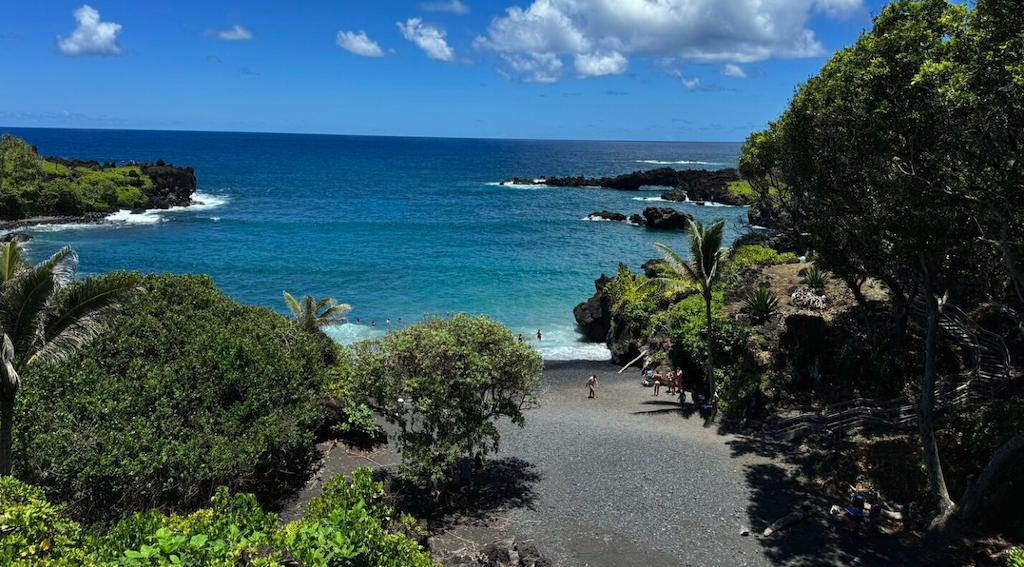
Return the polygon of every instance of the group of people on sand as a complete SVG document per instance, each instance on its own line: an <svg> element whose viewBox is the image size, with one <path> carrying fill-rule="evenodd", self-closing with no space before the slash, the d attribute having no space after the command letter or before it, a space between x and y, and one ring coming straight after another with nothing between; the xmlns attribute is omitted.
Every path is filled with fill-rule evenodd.
<svg viewBox="0 0 1024 567"><path fill-rule="evenodd" d="M642 368L642 384L646 386L653 386L653 396L660 396L662 387L666 387L665 395L678 395L681 401L685 401L685 392L688 390L696 394L699 387L699 383L691 383L681 368L670 370L664 375L652 365L648 364Z"/></svg>

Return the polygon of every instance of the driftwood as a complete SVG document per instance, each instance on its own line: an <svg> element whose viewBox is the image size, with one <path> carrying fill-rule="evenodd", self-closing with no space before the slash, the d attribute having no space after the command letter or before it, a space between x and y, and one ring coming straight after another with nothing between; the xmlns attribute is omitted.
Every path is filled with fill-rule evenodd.
<svg viewBox="0 0 1024 567"><path fill-rule="evenodd" d="M631 365L639 360L647 354L647 350L643 350L639 355L624 366L617 372L620 374L627 368L631 366Z"/></svg>
<svg viewBox="0 0 1024 567"><path fill-rule="evenodd" d="M778 519L763 531L763 537L769 537L776 533L789 527L814 515L812 508L806 504L799 509Z"/></svg>

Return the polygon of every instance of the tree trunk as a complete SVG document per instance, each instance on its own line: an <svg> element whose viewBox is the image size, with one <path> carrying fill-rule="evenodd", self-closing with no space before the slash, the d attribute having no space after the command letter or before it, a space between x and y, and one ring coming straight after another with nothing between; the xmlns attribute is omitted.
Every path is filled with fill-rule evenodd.
<svg viewBox="0 0 1024 567"><path fill-rule="evenodd" d="M713 340L712 317L712 296L705 296L706 304L707 328L706 348L707 352L707 376L709 391L709 398L711 401L713 411L717 402L715 392L715 385L713 365Z"/></svg>
<svg viewBox="0 0 1024 567"><path fill-rule="evenodd" d="M934 431L933 415L937 374L936 357L939 313L938 306L933 290L930 271L922 256L922 267L924 274L924 299L926 306L926 335L924 375L917 410L920 434L924 455L924 459L936 511L941 518L953 504L949 496L943 473Z"/></svg>
<svg viewBox="0 0 1024 567"><path fill-rule="evenodd" d="M7 476L11 475L12 467L12 437L14 405L14 395L9 396L5 394L0 401L0 476Z"/></svg>

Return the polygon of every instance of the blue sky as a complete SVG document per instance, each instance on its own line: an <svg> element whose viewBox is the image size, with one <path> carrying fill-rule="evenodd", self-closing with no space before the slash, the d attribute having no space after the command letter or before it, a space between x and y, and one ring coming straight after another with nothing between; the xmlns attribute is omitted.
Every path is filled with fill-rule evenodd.
<svg viewBox="0 0 1024 567"><path fill-rule="evenodd" d="M877 0L491 0L391 1L322 0L314 2L90 0L87 6L81 2L11 0L0 9L0 126L255 131L417 136L692 141L739 141L782 111L797 84L815 73L833 51L853 42L884 2Z"/></svg>

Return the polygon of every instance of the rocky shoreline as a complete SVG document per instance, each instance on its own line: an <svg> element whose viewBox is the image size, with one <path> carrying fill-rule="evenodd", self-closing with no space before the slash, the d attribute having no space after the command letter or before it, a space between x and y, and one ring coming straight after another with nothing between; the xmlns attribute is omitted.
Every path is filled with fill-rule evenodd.
<svg viewBox="0 0 1024 567"><path fill-rule="evenodd" d="M729 184L741 180L737 170L733 168L718 170L680 170L664 167L644 171L640 170L613 177L590 178L581 176L526 178L515 177L511 179L501 181L500 185L544 185L552 187L591 188L602 188L626 191L637 191L642 186L667 187L671 189L661 194L661 198L670 201L709 201L723 204L740 206L751 204L752 199L728 190Z"/></svg>
<svg viewBox="0 0 1024 567"><path fill-rule="evenodd" d="M622 213L604 210L592 213L585 218L589 220L603 220L615 222L627 222L636 226L662 230L686 230L693 219L688 213L665 207L648 207L641 214L626 215Z"/></svg>
<svg viewBox="0 0 1024 567"><path fill-rule="evenodd" d="M130 207L114 207L102 212L90 212L79 215L54 215L8 220L0 220L0 232L7 232L6 238L12 238L17 230L37 226L64 224L93 224L102 222L107 216L120 210L129 210L134 214L140 214L150 210L165 210L174 207L186 207L197 203L192 198L197 189L197 179L193 168L176 166L165 163L161 158L152 163L130 162L126 165L137 167L141 174L133 170L128 173L129 184L139 189L145 199L133 203ZM45 161L64 167L73 172L83 170L102 171L117 167L116 163L101 163L95 160L68 159L57 157L44 157ZM152 183L147 183L144 176Z"/></svg>

